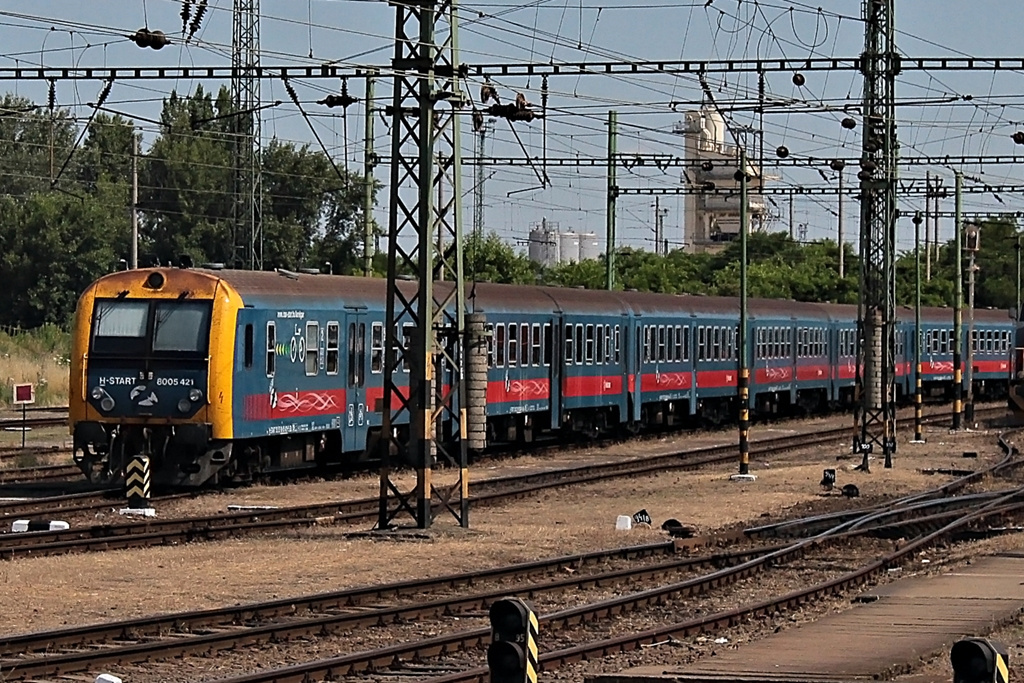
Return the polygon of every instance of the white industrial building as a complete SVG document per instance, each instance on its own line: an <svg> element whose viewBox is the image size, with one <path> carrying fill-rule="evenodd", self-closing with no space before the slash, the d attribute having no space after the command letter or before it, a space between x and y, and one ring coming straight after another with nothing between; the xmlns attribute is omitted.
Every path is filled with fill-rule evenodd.
<svg viewBox="0 0 1024 683"><path fill-rule="evenodd" d="M685 121L676 124L673 131L685 136L685 159L697 162L688 166L682 180L689 188L706 191L699 193L686 195L684 214L684 241L688 251L699 253L719 250L738 236L740 229L740 187L735 175L739 165L739 150L735 145L726 143L727 129L723 118L715 109L705 106L699 110L686 113ZM767 211L764 197L761 193L764 177L748 159L747 173L752 179L748 185L748 208L751 222L761 222Z"/></svg>
<svg viewBox="0 0 1024 683"><path fill-rule="evenodd" d="M564 263L576 262L598 258L601 252L599 240L594 232L576 232L572 230L561 231L558 224L545 220L532 227L529 236L528 254L530 259L546 267L552 267Z"/></svg>

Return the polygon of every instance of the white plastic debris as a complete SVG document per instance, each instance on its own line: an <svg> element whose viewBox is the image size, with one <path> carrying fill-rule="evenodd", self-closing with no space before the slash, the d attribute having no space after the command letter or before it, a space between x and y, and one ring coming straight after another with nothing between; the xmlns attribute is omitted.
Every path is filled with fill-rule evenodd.
<svg viewBox="0 0 1024 683"><path fill-rule="evenodd" d="M722 637L718 637L720 638L716 638L713 642L716 644L725 644L729 642L728 638Z"/></svg>
<svg viewBox="0 0 1024 683"><path fill-rule="evenodd" d="M271 505L257 505L235 504L231 504L227 506L228 510L233 512L238 511L266 511L279 509L279 506Z"/></svg>
<svg viewBox="0 0 1024 683"><path fill-rule="evenodd" d="M619 515L616 520L616 524L615 528L619 531L629 531L632 527L632 518L628 515Z"/></svg>
<svg viewBox="0 0 1024 683"><path fill-rule="evenodd" d="M123 516L130 516L153 517L157 516L156 510L150 506L146 508L123 508L119 509L119 514Z"/></svg>
<svg viewBox="0 0 1024 683"><path fill-rule="evenodd" d="M122 683L122 679L113 675L109 674L101 674L95 679L95 683Z"/></svg>
<svg viewBox="0 0 1024 683"><path fill-rule="evenodd" d="M24 519L22 520L17 520L12 523L12 532L45 531L55 531L68 530L70 527L69 523L57 520L30 520Z"/></svg>

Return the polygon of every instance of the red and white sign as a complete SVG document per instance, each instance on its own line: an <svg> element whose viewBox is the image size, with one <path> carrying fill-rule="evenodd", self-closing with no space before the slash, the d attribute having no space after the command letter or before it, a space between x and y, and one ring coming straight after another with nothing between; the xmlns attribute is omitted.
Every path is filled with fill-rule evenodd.
<svg viewBox="0 0 1024 683"><path fill-rule="evenodd" d="M13 405L22 405L33 404L35 400L34 389L34 384L15 384L13 387Z"/></svg>

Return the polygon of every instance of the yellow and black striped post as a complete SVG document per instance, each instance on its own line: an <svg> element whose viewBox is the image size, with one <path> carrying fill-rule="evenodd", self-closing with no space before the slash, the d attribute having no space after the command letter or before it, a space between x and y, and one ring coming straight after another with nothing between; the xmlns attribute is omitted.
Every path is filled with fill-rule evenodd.
<svg viewBox="0 0 1024 683"><path fill-rule="evenodd" d="M127 464L125 482L129 509L145 509L150 507L151 489L150 457L138 455L132 458Z"/></svg>
<svg viewBox="0 0 1024 683"><path fill-rule="evenodd" d="M953 683L1009 683L1008 659L1008 650L1003 644L980 638L972 638L959 641L953 645L949 655L954 673Z"/></svg>
<svg viewBox="0 0 1024 683"><path fill-rule="evenodd" d="M746 476L749 472L749 368L743 366L739 372L738 386L739 402L739 439L740 461L739 473Z"/></svg>
<svg viewBox="0 0 1024 683"><path fill-rule="evenodd" d="M915 411L914 418L915 422L914 443L924 443L923 432L923 407L922 384L922 363L918 362L916 366L915 391Z"/></svg>
<svg viewBox="0 0 1024 683"><path fill-rule="evenodd" d="M491 683L536 683L539 670L539 654L537 642L539 629L539 623L535 612L530 604L518 598L511 597L499 600L492 604L489 611L492 634L487 653L487 660Z"/></svg>

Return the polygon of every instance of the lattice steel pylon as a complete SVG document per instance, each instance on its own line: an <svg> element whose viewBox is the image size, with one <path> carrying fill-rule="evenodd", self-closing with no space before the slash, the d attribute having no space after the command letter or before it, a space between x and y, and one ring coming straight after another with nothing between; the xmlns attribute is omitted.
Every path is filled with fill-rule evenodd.
<svg viewBox="0 0 1024 683"><path fill-rule="evenodd" d="M468 493L464 362L465 310L461 196L461 159L458 112L466 101L458 60L456 0L419 0L411 3L395 3L396 19L393 100L388 110L392 127L384 381L382 411L379 527L385 529L399 513L409 512L420 529L431 526L434 497L468 527ZM389 477L393 453L417 468L416 490L403 494ZM459 467L459 481L444 491L433 486L432 473L435 449L437 457ZM440 182L450 187L441 205L433 203ZM407 343L399 344L399 326L411 326ZM416 273L416 282L403 283L401 275Z"/></svg>
<svg viewBox="0 0 1024 683"><path fill-rule="evenodd" d="M858 313L857 388L859 395L855 418L854 448L863 454L862 468L867 469L869 455L877 447L883 451L886 467L891 467L895 445L895 367L896 345L895 320L895 264L896 188L898 149L895 120L895 81L900 69L900 60L894 44L894 0L864 0L862 7L866 35L861 67L864 79L862 152L860 173L861 205L860 243L861 269Z"/></svg>
<svg viewBox="0 0 1024 683"><path fill-rule="evenodd" d="M232 63L231 94L236 115L231 119L234 151L234 248L236 260L240 260L244 268L261 270L263 265L261 147L260 82L259 68L260 64L259 0L233 0Z"/></svg>
<svg viewBox="0 0 1024 683"><path fill-rule="evenodd" d="M480 125L476 133L477 137L476 154L476 164L474 168L474 190L473 236L478 239L483 238L485 209L485 196L486 166L483 160L486 153L486 138L494 129L493 119L485 119Z"/></svg>

